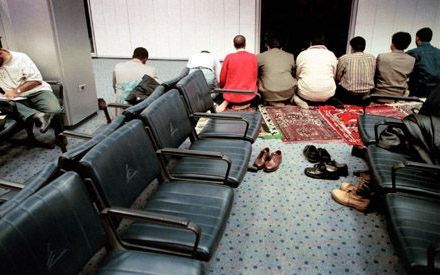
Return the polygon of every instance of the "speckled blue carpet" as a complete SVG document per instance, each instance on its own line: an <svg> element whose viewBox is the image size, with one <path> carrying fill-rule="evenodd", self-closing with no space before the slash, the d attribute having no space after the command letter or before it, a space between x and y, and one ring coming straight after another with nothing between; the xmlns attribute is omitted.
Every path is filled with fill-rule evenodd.
<svg viewBox="0 0 440 275"><path fill-rule="evenodd" d="M303 175L304 168L311 165L302 157L302 149L307 143L285 144L278 140L266 140L258 139L253 147L253 160L262 148L268 147L272 150L280 149L283 153L283 162L278 171L271 173L260 172L247 174L240 187L236 189L234 205L224 235L216 252L212 259L207 265L208 272L212 274L388 274L404 273L402 268L390 242L383 217L375 213L363 214L335 203L330 196L330 190L337 188L342 180L354 182L354 177L342 178L338 181L315 180ZM12 147L6 142L0 145L0 177L8 180L22 182L38 171L40 167L58 157L61 151L57 148L52 150L22 147ZM326 148L337 161L348 163L350 172L357 169L365 169L365 164L359 159L350 156L350 148L347 144L334 142L314 145ZM80 129L89 133L105 122L101 114L83 125ZM70 146L81 141L69 139Z"/></svg>
<svg viewBox="0 0 440 275"><path fill-rule="evenodd" d="M311 166L302 155L302 150L307 143L285 144L278 140L258 140L253 146L253 160L262 148L268 147L272 150L280 149L283 153L283 163L275 173L266 173L262 171L247 174L240 187L236 189L234 206L222 240L207 270L213 274L394 274L404 272L390 242L383 217L375 213L364 214L335 203L330 196L330 190L338 187L342 181L353 182L357 179L351 176L337 181L310 179L303 174L304 168ZM355 170L367 168L363 161L350 155L351 148L347 144L333 142L314 146L325 147L336 161L348 163L350 175Z"/></svg>

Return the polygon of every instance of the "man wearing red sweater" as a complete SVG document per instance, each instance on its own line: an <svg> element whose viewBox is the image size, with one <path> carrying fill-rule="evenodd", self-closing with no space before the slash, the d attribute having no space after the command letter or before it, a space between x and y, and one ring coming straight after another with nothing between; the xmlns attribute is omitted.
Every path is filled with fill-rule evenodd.
<svg viewBox="0 0 440 275"><path fill-rule="evenodd" d="M221 112L225 110L230 103L238 104L237 109L243 109L249 107L251 99L254 99L257 92L257 74L258 70L257 63L257 59L256 55L245 51L246 41L245 37L242 35L238 35L234 37L233 42L237 52L228 54L224 60L221 71L220 78L219 87L225 89L241 90L254 91L254 94L223 93L224 102L217 107L217 112Z"/></svg>

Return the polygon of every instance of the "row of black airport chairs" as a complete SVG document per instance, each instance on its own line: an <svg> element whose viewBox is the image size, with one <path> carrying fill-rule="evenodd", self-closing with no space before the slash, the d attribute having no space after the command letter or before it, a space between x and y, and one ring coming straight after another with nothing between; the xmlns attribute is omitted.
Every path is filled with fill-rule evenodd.
<svg viewBox="0 0 440 275"><path fill-rule="evenodd" d="M25 273L74 274L80 272L113 273L192 274L203 274L204 262L211 258L222 236L232 205L234 193L233 188L240 184L248 168L252 145L261 123L261 115L257 113L209 114L211 129L208 136L201 138L194 130L195 123L205 110L197 110L200 114L193 111L191 103L205 101L209 103L210 92L202 73L197 71L181 79L174 87L159 86L145 101L129 108L78 146L62 154L59 159L49 164L27 182L21 191L11 193L10 197L0 207L0 272L7 274ZM219 120L220 129L217 136L215 120ZM229 124L222 124L219 119L233 122ZM250 129L255 129L256 134L252 137Z"/></svg>
<svg viewBox="0 0 440 275"><path fill-rule="evenodd" d="M367 147L366 159L369 165L372 178L383 203L389 229L389 234L395 245L396 249L409 273L414 274L440 274L440 164L434 160L440 159L439 155L431 155L424 159L402 151L397 152L385 149L378 145L380 134L389 125L404 128L402 120L374 115L370 115L365 113L359 117L358 123L359 131L363 142ZM419 112L410 116L416 119L420 119L424 116L430 116L433 127L440 127L440 107L432 105L440 97L440 87L431 93L430 97L424 102ZM401 98L385 97L392 100L421 101L417 98ZM377 96L366 100L381 99L386 98ZM428 141L439 144L440 140Z"/></svg>

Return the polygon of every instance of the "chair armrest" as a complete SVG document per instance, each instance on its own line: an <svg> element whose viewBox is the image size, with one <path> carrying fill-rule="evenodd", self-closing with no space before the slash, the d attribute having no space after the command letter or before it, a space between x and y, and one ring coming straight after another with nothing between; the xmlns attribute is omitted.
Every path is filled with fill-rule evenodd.
<svg viewBox="0 0 440 275"><path fill-rule="evenodd" d="M226 89L216 88L210 93L229 93L246 94L256 94L257 92L250 90L246 90L230 89Z"/></svg>
<svg viewBox="0 0 440 275"><path fill-rule="evenodd" d="M392 167L392 186L393 192L396 192L396 175L399 170L405 168L410 168L424 170L430 170L439 171L440 173L440 165L435 165L411 161L402 161L404 162L399 162L395 163Z"/></svg>
<svg viewBox="0 0 440 275"><path fill-rule="evenodd" d="M119 207L109 207L111 208L106 208L101 211L101 214L105 216L113 216L123 218L127 218L133 220L143 221L147 221L155 223L188 230L194 232L195 238L194 245L192 249L192 254L195 255L196 254L201 235L201 230L200 226L192 222L188 219L174 216L156 213L148 211L144 211L128 209ZM120 240L121 244L122 244L128 248L145 249L145 248L139 245L135 244L131 244L124 241Z"/></svg>
<svg viewBox="0 0 440 275"><path fill-rule="evenodd" d="M17 110L16 105L14 101L5 99L6 100L1 99L3 100L0 100L0 112L4 115L9 115L7 114L15 115L17 114Z"/></svg>
<svg viewBox="0 0 440 275"><path fill-rule="evenodd" d="M213 93L227 93L244 94L252 94L256 95L259 99L261 99L261 95L256 91L249 90L245 90L229 89L225 89L215 88L215 89L210 92Z"/></svg>
<svg viewBox="0 0 440 275"><path fill-rule="evenodd" d="M93 136L89 134L82 133L73 131L66 130L61 133L58 135L63 136L75 138L87 140L90 140Z"/></svg>
<svg viewBox="0 0 440 275"><path fill-rule="evenodd" d="M433 243L428 247L427 254L427 266L429 274L435 274L435 260L436 256L440 251L440 243Z"/></svg>
<svg viewBox="0 0 440 275"><path fill-rule="evenodd" d="M228 120L241 121L244 123L245 123L245 129L243 137L245 138L247 135L247 134L249 127L249 122L243 117L239 115L231 114L208 113L203 113L197 112L189 116L196 117L202 117L214 119L224 120Z"/></svg>
<svg viewBox="0 0 440 275"><path fill-rule="evenodd" d="M378 129L380 126L389 126L404 127L403 123L399 122L381 121L374 125L375 141L377 142L379 138L379 134Z"/></svg>
<svg viewBox="0 0 440 275"><path fill-rule="evenodd" d="M406 97L400 96L382 95L369 95L365 97L362 102L363 110L363 111L365 115L365 110L367 106L371 104L371 102L372 102L379 99L394 100L406 101L410 102L414 101L417 102L421 102L423 103L424 101L417 97Z"/></svg>
<svg viewBox="0 0 440 275"><path fill-rule="evenodd" d="M204 151L198 150L179 149L173 148L165 148L155 151L160 157L162 162L164 163L163 155L167 155L185 157L202 158L206 159L221 160L226 162L227 166L226 173L225 171L224 182L228 179L232 163L230 159L226 156L221 153L217 152ZM180 179L170 175L168 171L166 171L168 175L171 179Z"/></svg>
<svg viewBox="0 0 440 275"><path fill-rule="evenodd" d="M121 103L108 103L107 106L108 107L114 108L118 108L125 109L132 106L133 105Z"/></svg>
<svg viewBox="0 0 440 275"><path fill-rule="evenodd" d="M0 180L0 188L15 190L19 190L18 191L23 189L25 185L24 184L8 181L1 179Z"/></svg>

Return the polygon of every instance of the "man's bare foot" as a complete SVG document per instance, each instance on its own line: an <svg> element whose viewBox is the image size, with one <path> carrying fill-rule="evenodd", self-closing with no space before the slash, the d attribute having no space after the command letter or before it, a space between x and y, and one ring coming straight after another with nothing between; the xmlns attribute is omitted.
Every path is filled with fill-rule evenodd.
<svg viewBox="0 0 440 275"><path fill-rule="evenodd" d="M296 105L303 109L308 109L309 105L304 101L296 95L294 95L293 101L294 101Z"/></svg>
<svg viewBox="0 0 440 275"><path fill-rule="evenodd" d="M225 100L226 101L224 101L219 105L217 106L215 110L216 110L217 113L222 112L226 109L229 103L229 102Z"/></svg>
<svg viewBox="0 0 440 275"><path fill-rule="evenodd" d="M250 107L250 102L249 104L239 105L234 105L230 108L233 110L242 110L246 109Z"/></svg>

